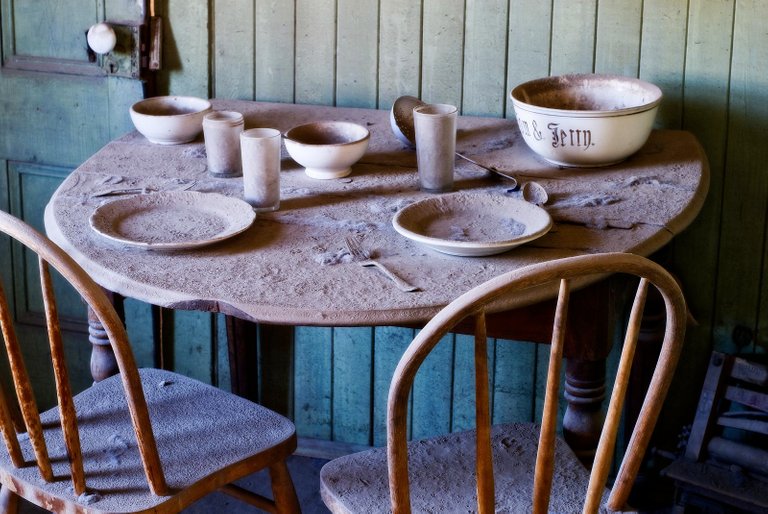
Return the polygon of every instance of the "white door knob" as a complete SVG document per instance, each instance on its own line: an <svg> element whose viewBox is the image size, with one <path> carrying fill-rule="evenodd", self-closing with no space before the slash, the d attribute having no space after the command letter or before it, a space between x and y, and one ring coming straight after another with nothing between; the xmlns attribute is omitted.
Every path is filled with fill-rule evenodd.
<svg viewBox="0 0 768 514"><path fill-rule="evenodd" d="M113 50L116 44L116 35L111 26L106 23L99 23L90 27L87 33L87 41L90 48L97 54L106 54Z"/></svg>

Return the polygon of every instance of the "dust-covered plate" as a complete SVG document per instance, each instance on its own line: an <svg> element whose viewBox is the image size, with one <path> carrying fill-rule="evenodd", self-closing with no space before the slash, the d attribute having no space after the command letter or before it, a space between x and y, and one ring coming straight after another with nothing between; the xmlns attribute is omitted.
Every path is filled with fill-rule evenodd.
<svg viewBox="0 0 768 514"><path fill-rule="evenodd" d="M215 243L239 234L249 228L257 216L251 206L243 200L216 193L205 193L190 191L173 191L138 195L119 199L100 205L92 214L89 221L92 229L105 238L129 246L155 250L171 250L195 248Z"/></svg>
<svg viewBox="0 0 768 514"><path fill-rule="evenodd" d="M546 210L520 199L498 194L461 192L431 197L411 204L398 211L392 221L396 231L417 243L443 253L461 256L484 256L502 253L547 234L552 226L552 219Z"/></svg>

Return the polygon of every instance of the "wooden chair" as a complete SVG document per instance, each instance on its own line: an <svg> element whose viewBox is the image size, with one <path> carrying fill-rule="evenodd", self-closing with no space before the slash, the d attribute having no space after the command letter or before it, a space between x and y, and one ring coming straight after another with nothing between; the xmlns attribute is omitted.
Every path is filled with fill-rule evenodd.
<svg viewBox="0 0 768 514"><path fill-rule="evenodd" d="M710 361L684 454L664 470L663 474L675 481L676 490L676 512L684 513L688 507L700 507L709 512L735 512L768 513L768 507L768 410L768 365L758 361L755 355L753 359L713 352Z"/></svg>
<svg viewBox="0 0 768 514"><path fill-rule="evenodd" d="M29 225L0 210L0 231L22 244L25 252L34 252L38 258L58 406L41 414L38 410L7 300L0 282L0 323L18 403L11 401L7 391L0 390L0 422L7 451L0 450L0 478L3 513L17 510L17 495L56 513L146 512L159 513L177 512L210 492L220 489L269 512L296 512L300 510L285 460L296 448L295 428L291 421L252 402L172 372L153 369L137 369L124 326L102 290L69 255ZM121 373L102 381L73 397L67 376L50 268L57 270L80 294L98 318L110 340ZM229 483L266 467L271 474L274 502ZM22 422L13 414L20 409L25 430L16 429Z"/></svg>
<svg viewBox="0 0 768 514"><path fill-rule="evenodd" d="M499 276L467 292L439 312L414 339L397 366L390 387L387 418L388 446L338 458L326 464L321 472L321 492L324 502L334 512L375 513L393 511L397 513L420 512L447 512L572 513L582 510L592 514L605 506L615 511L624 508L676 366L685 332L686 310L683 296L675 280L659 266L642 257L629 254L602 254L574 257L534 265ZM630 316L616 379L591 474L556 434L558 395L570 289L587 275L623 273L641 277ZM554 318L551 351L541 425L524 423L490 426L489 386L485 315L506 301L528 289L549 286L554 293L560 285ZM475 318L476 429L407 443L407 403L415 374L428 354L448 331L464 318ZM662 350L632 437L611 492L606 487L646 295L651 284L658 289L666 305L667 322Z"/></svg>

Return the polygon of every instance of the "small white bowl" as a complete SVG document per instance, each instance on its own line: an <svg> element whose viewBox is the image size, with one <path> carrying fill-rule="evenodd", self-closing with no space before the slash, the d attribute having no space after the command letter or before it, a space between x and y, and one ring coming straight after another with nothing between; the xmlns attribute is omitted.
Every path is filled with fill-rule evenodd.
<svg viewBox="0 0 768 514"><path fill-rule="evenodd" d="M202 121L205 114L211 110L211 103L206 99L184 96L158 96L139 101L132 105L130 109L130 115L136 129L152 143L167 145L180 144L194 140L202 130Z"/></svg>
<svg viewBox="0 0 768 514"><path fill-rule="evenodd" d="M518 85L510 93L519 127L525 141L532 150L553 164L571 167L591 167L611 165L624 160L642 147L650 134L662 96L661 90L655 85L638 79L612 75L586 74L574 74L537 79Z"/></svg>
<svg viewBox="0 0 768 514"><path fill-rule="evenodd" d="M370 138L370 132L364 127L355 123L339 121L328 121L304 124L288 130L284 135L285 146L291 158L304 167L307 175L312 178L319 179L329 179L345 177L351 173L351 166L363 156L367 149Z"/></svg>

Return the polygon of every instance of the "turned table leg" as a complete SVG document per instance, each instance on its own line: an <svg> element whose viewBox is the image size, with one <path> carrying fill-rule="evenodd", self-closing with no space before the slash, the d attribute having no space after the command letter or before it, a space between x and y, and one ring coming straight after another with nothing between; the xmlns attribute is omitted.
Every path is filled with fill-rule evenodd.
<svg viewBox="0 0 768 514"><path fill-rule="evenodd" d="M593 462L604 419L603 401L605 397L606 385L605 379L606 371L605 359L586 361L569 357L566 361L565 380L565 398L568 404L563 419L563 436L567 443L582 462L589 465Z"/></svg>
<svg viewBox="0 0 768 514"><path fill-rule="evenodd" d="M606 394L606 360L613 345L613 328L616 315L614 308L619 303L615 295L619 292L610 286L610 281L605 280L572 294L568 334L565 351L566 361L564 392L567 405L563 420L563 437L582 462L590 468L593 461L605 415L603 401Z"/></svg>
<svg viewBox="0 0 768 514"><path fill-rule="evenodd" d="M93 311L89 306L88 311L88 321L89 341L92 345L92 351L90 364L91 372L94 382L98 382L118 373L119 372L116 360L111 346L105 330ZM124 322L124 298L116 293L105 291L106 292L121 320Z"/></svg>

